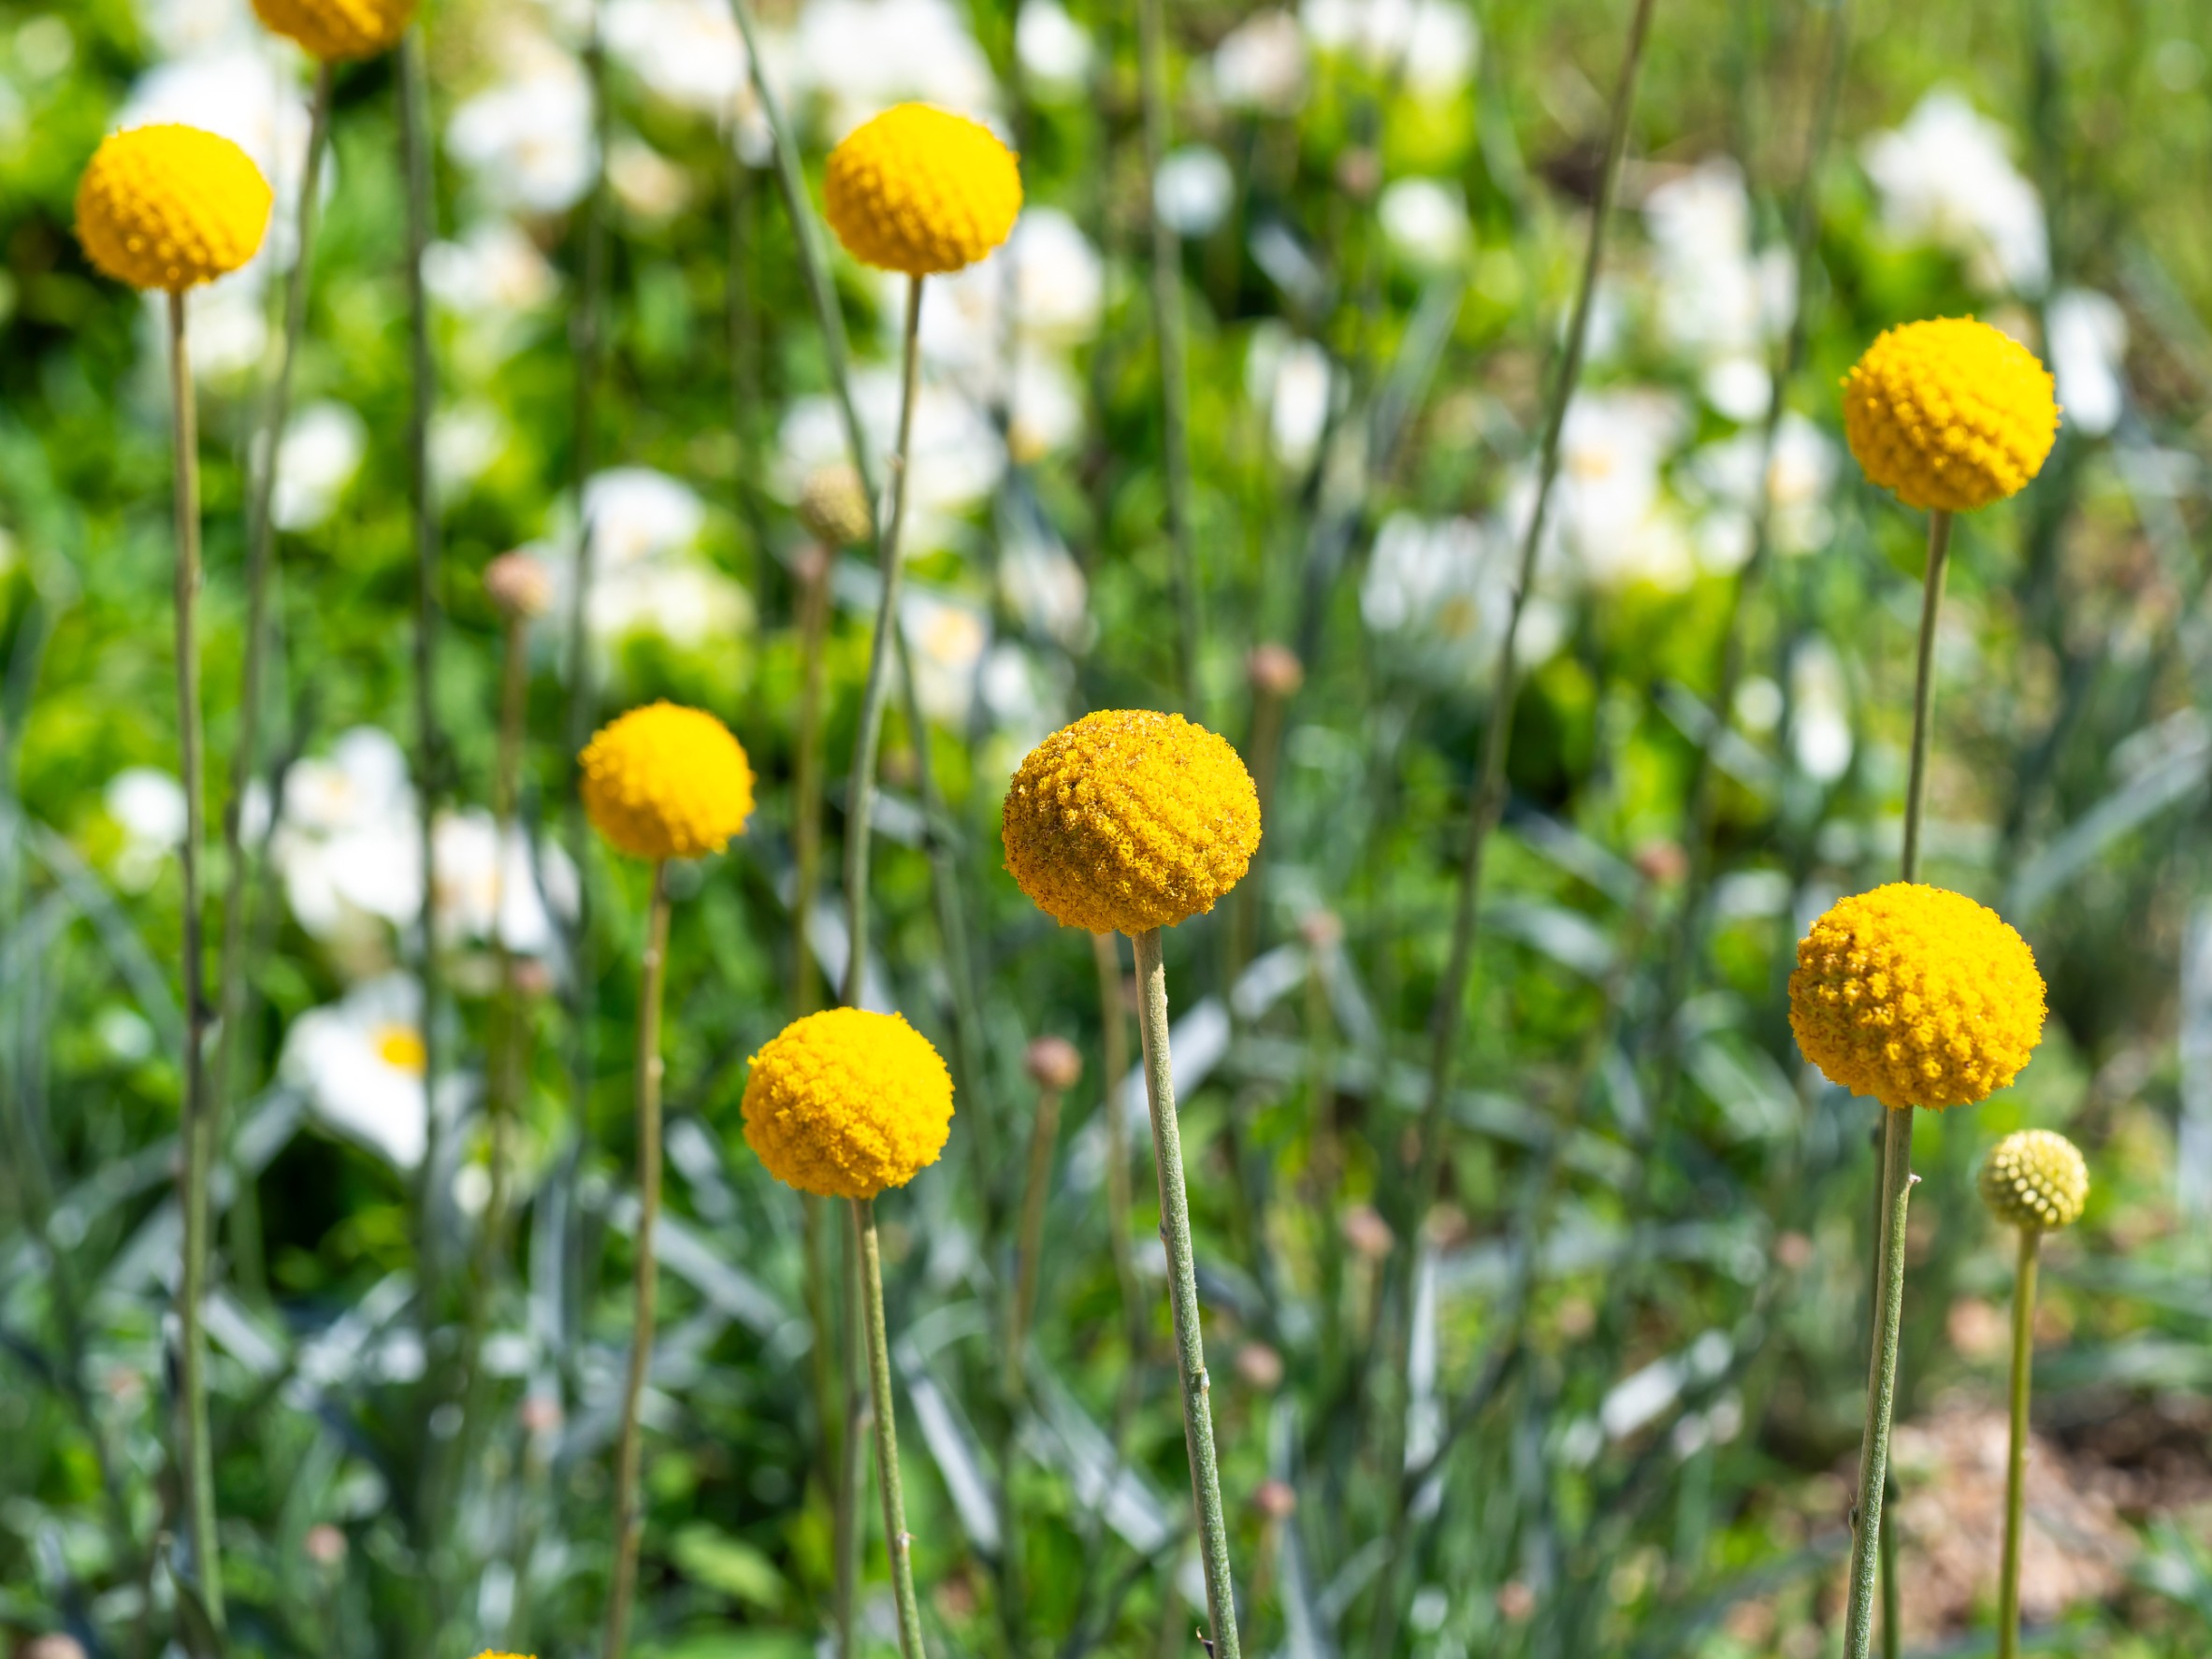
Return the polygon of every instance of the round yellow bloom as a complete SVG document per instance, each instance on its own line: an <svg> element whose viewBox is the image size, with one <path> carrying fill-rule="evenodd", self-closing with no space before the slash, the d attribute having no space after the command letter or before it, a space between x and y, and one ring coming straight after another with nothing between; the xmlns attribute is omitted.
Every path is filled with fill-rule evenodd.
<svg viewBox="0 0 2212 1659"><path fill-rule="evenodd" d="M1839 902L1818 919L1798 947L1798 965L1789 981L1790 1022L1802 1052L1830 1081L1896 1110L1917 1105L1939 1108L1976 1103L2014 1081L2040 1038L2046 1010L2044 984L2026 942L1992 911L1955 892L1918 884L1894 883Z"/></svg>
<svg viewBox="0 0 2212 1659"><path fill-rule="evenodd" d="M363 58L380 54L398 43L416 11L417 0L253 0L253 8L267 28L296 42L312 57L326 62Z"/></svg>
<svg viewBox="0 0 2212 1659"><path fill-rule="evenodd" d="M1005 795L1003 833L1007 868L1032 901L1064 925L1135 935L1207 911L1245 874L1263 832L1255 787L1239 757L1223 739L1174 714L1145 711L1099 711L1049 736L1024 759Z"/></svg>
<svg viewBox="0 0 2212 1659"><path fill-rule="evenodd" d="M691 858L721 850L730 837L742 832L752 809L754 776L743 747L719 720L707 713L661 701L626 713L600 729L581 755L583 801L593 825L618 850L643 858Z"/></svg>
<svg viewBox="0 0 2212 1659"><path fill-rule="evenodd" d="M76 202L77 234L93 264L103 272L139 290L181 292L234 271L250 260L261 246L270 214L272 192L253 160L233 141L196 127L160 123L113 134L103 140L80 178Z"/></svg>
<svg viewBox="0 0 2212 1659"><path fill-rule="evenodd" d="M951 1078L936 1050L901 1017L839 1007L796 1019L753 1057L742 1104L745 1141L773 1176L791 1187L826 1197L872 1198L887 1188L902 1186L936 1160L947 1140L953 1107Z"/></svg>
<svg viewBox="0 0 2212 1659"><path fill-rule="evenodd" d="M1842 382L1848 445L1869 478L1913 508L1956 512L1976 509L2016 494L2036 475L2053 446L2060 421L2052 377L2031 353L1998 329L1970 318L1924 321L1891 328L1877 339Z"/></svg>
<svg viewBox="0 0 2212 1659"><path fill-rule="evenodd" d="M2017 1228L2049 1230L2070 1226L2083 1214L2090 1180L2084 1157L2068 1138L2049 1131L2027 1130L2005 1136L1990 1150L1980 1172L1979 1186L1984 1202L1999 1220Z"/></svg>
<svg viewBox="0 0 2212 1659"><path fill-rule="evenodd" d="M848 135L829 157L825 180L825 215L845 248L865 264L915 276L954 271L975 263L1006 239L1023 201L1017 157L985 126L924 104L908 103L885 110Z"/></svg>

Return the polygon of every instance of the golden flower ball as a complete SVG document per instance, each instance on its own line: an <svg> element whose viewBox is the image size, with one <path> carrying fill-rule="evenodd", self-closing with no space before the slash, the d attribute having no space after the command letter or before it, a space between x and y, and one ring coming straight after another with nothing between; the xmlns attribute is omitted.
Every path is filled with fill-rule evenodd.
<svg viewBox="0 0 2212 1659"><path fill-rule="evenodd" d="M1023 201L1017 157L981 124L927 105L908 102L887 109L855 130L835 147L828 161L825 181L825 216L846 250L865 264L915 276L955 271L976 262L1007 238Z"/></svg>
<svg viewBox="0 0 2212 1659"><path fill-rule="evenodd" d="M77 232L88 256L99 270L137 289L181 292L236 270L258 252L269 220L272 191L252 159L229 138L182 124L156 124L113 134L103 140L81 176L76 200Z"/></svg>
<svg viewBox="0 0 2212 1659"><path fill-rule="evenodd" d="M1998 329L1970 318L1924 321L1888 329L1876 339L1843 381L1846 435L1850 449L1870 479L1913 508L1955 512L1976 509L2017 493L2035 476L2052 449L2060 421L2052 377L2034 354Z"/></svg>
<svg viewBox="0 0 2212 1659"><path fill-rule="evenodd" d="M1790 1022L1803 1054L1833 1083L1895 1109L1974 1104L2012 1083L2040 1039L2046 1011L2044 984L2026 942L1992 911L1955 892L1918 884L1894 883L1840 901L1816 921L1798 947L1798 964L1789 980Z"/></svg>
<svg viewBox="0 0 2212 1659"><path fill-rule="evenodd" d="M1064 925L1135 935L1207 911L1245 874L1263 832L1254 785L1236 751L1220 737L1174 714L1145 711L1099 711L1049 736L1023 760L1005 798L1003 838L1008 869L1031 901Z"/></svg>
<svg viewBox="0 0 2212 1659"><path fill-rule="evenodd" d="M2083 1155L2067 1137L2050 1131L2026 1130L2005 1136L1992 1147L1980 1171L1979 1187L1984 1202L2000 1221L2018 1228L2059 1229L2075 1223L2084 1211L2090 1180Z"/></svg>
<svg viewBox="0 0 2212 1659"><path fill-rule="evenodd" d="M661 701L626 713L600 729L581 755L583 801L593 825L618 850L643 858L692 858L721 850L730 837L742 832L752 809L754 777L745 749L720 721L707 713Z"/></svg>
<svg viewBox="0 0 2212 1659"><path fill-rule="evenodd" d="M398 43L416 11L417 0L253 0L253 8L267 28L296 42L312 57L326 62L364 58L383 53Z"/></svg>
<svg viewBox="0 0 2212 1659"><path fill-rule="evenodd" d="M745 1141L773 1176L798 1190L828 1197L870 1199L888 1188L903 1186L937 1159L947 1139L953 1109L953 1082L936 1049L901 1017L839 1007L796 1019L753 1057L742 1105Z"/></svg>

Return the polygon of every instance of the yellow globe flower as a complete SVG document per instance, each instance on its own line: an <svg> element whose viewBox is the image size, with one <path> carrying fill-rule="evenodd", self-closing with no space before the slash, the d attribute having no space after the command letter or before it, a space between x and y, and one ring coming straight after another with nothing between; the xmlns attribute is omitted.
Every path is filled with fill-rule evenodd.
<svg viewBox="0 0 2212 1659"><path fill-rule="evenodd" d="M2072 1225L2083 1214L2090 1180L2083 1155L2067 1137L2049 1131L2027 1130L2005 1136L1989 1151L1979 1175L1979 1188L1985 1203L1999 1220L2015 1227L2051 1230Z"/></svg>
<svg viewBox="0 0 2212 1659"><path fill-rule="evenodd" d="M1831 1082L1895 1109L1971 1104L2011 1084L2040 1039L2046 1011L2044 984L2026 942L1992 911L1958 893L1918 884L1894 883L1839 902L1818 919L1798 947L1798 964L1789 981L1790 1022L1802 1052Z"/></svg>
<svg viewBox="0 0 2212 1659"><path fill-rule="evenodd" d="M1003 836L1007 867L1027 897L1064 925L1135 935L1207 911L1246 873L1262 834L1254 784L1234 749L1220 737L1174 714L1145 711L1094 712L1045 740L1022 761L1005 798Z"/></svg>
<svg viewBox="0 0 2212 1659"><path fill-rule="evenodd" d="M580 756L584 804L594 826L617 850L643 858L692 858L721 850L730 837L742 832L752 809L754 776L743 747L719 720L707 713L661 701L625 714L601 729Z"/></svg>
<svg viewBox="0 0 2212 1659"><path fill-rule="evenodd" d="M181 292L234 271L250 260L261 246L271 210L271 190L252 159L228 138L188 125L160 123L113 134L102 141L81 177L76 199L77 234L91 261L101 271L137 289Z"/></svg>
<svg viewBox="0 0 2212 1659"><path fill-rule="evenodd" d="M955 271L978 261L1007 238L1023 200L1016 156L984 126L931 106L908 103L885 110L848 135L829 157L825 180L825 215L845 248L865 264L915 276Z"/></svg>
<svg viewBox="0 0 2212 1659"><path fill-rule="evenodd" d="M267 28L296 42L311 56L325 63L379 55L398 43L416 11L417 0L253 0L254 10Z"/></svg>
<svg viewBox="0 0 2212 1659"><path fill-rule="evenodd" d="M1976 509L2016 494L2033 479L2052 449L2060 417L2051 376L2031 352L2002 332L1973 319L1938 319L1892 327L1878 338L1842 382L1847 441L1868 477L1913 508L1955 512Z"/></svg>
<svg viewBox="0 0 2212 1659"><path fill-rule="evenodd" d="M745 1141L775 1177L795 1189L827 1197L870 1199L887 1188L902 1186L938 1158L947 1139L954 1103L951 1078L936 1050L901 1017L841 1007L796 1019L754 1056L742 1104Z"/></svg>

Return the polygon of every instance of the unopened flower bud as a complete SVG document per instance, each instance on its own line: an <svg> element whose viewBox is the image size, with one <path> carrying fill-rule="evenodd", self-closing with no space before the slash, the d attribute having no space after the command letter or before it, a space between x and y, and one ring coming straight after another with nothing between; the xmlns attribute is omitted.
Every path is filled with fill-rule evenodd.
<svg viewBox="0 0 2212 1659"><path fill-rule="evenodd" d="M1048 1034L1037 1038L1028 1046L1024 1064L1030 1076L1040 1088L1063 1092L1073 1088L1081 1076L1082 1061L1079 1050L1064 1037Z"/></svg>

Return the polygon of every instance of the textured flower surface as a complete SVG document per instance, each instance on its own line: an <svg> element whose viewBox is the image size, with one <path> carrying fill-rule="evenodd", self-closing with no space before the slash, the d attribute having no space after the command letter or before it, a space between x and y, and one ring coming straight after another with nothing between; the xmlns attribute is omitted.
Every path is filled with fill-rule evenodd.
<svg viewBox="0 0 2212 1659"><path fill-rule="evenodd" d="M1798 964L1789 981L1790 1023L1802 1051L1831 1082L1893 1108L1971 1104L2011 1084L2040 1039L2046 1010L2044 984L2026 942L1992 911L1955 892L1917 884L1895 883L1839 902L1818 919L1798 947Z"/></svg>
<svg viewBox="0 0 2212 1659"><path fill-rule="evenodd" d="M101 271L137 289L181 292L210 281L245 265L260 248L270 216L271 190L252 159L233 141L194 126L161 123L112 134L102 141L80 179L76 202L77 230L88 256Z"/></svg>
<svg viewBox="0 0 2212 1659"><path fill-rule="evenodd" d="M1892 327L1878 338L1843 381L1847 441L1868 477L1913 508L1956 512L1976 509L2016 494L2035 477L2053 446L2060 417L2050 374L2031 353L2001 331L1973 319L1938 319Z"/></svg>
<svg viewBox="0 0 2212 1659"><path fill-rule="evenodd" d="M2067 1137L2050 1131L2028 1130L2009 1134L1993 1146L1981 1169L1978 1185L1985 1203L2000 1221L2018 1228L2057 1229L2074 1224L2082 1215L2090 1182L2084 1156Z"/></svg>
<svg viewBox="0 0 2212 1659"><path fill-rule="evenodd" d="M1005 797L1003 835L1008 869L1032 901L1064 925L1135 935L1207 911L1243 876L1261 840L1261 821L1255 787L1236 752L1220 737L1176 715L1148 711L1098 711L1061 729L1033 750L1017 772Z"/></svg>
<svg viewBox="0 0 2212 1659"><path fill-rule="evenodd" d="M742 832L752 810L754 776L744 748L721 723L710 714L660 701L625 714L601 729L580 757L584 802L594 826L619 850L643 858L691 858L721 850L730 837Z"/></svg>
<svg viewBox="0 0 2212 1659"><path fill-rule="evenodd" d="M915 276L955 271L980 260L1007 238L1023 201L1017 158L990 130L972 121L923 104L902 104L885 111L849 134L830 155L825 180L825 214L844 247L865 264Z"/></svg>
<svg viewBox="0 0 2212 1659"><path fill-rule="evenodd" d="M954 1104L951 1077L935 1049L900 1016L841 1007L795 1020L753 1057L742 1104L745 1141L773 1176L792 1188L828 1197L872 1198L887 1188L903 1186L938 1158L947 1139Z"/></svg>
<svg viewBox="0 0 2212 1659"><path fill-rule="evenodd" d="M417 0L253 0L253 8L267 28L296 42L311 56L325 62L365 58L387 50L400 39L417 8Z"/></svg>

